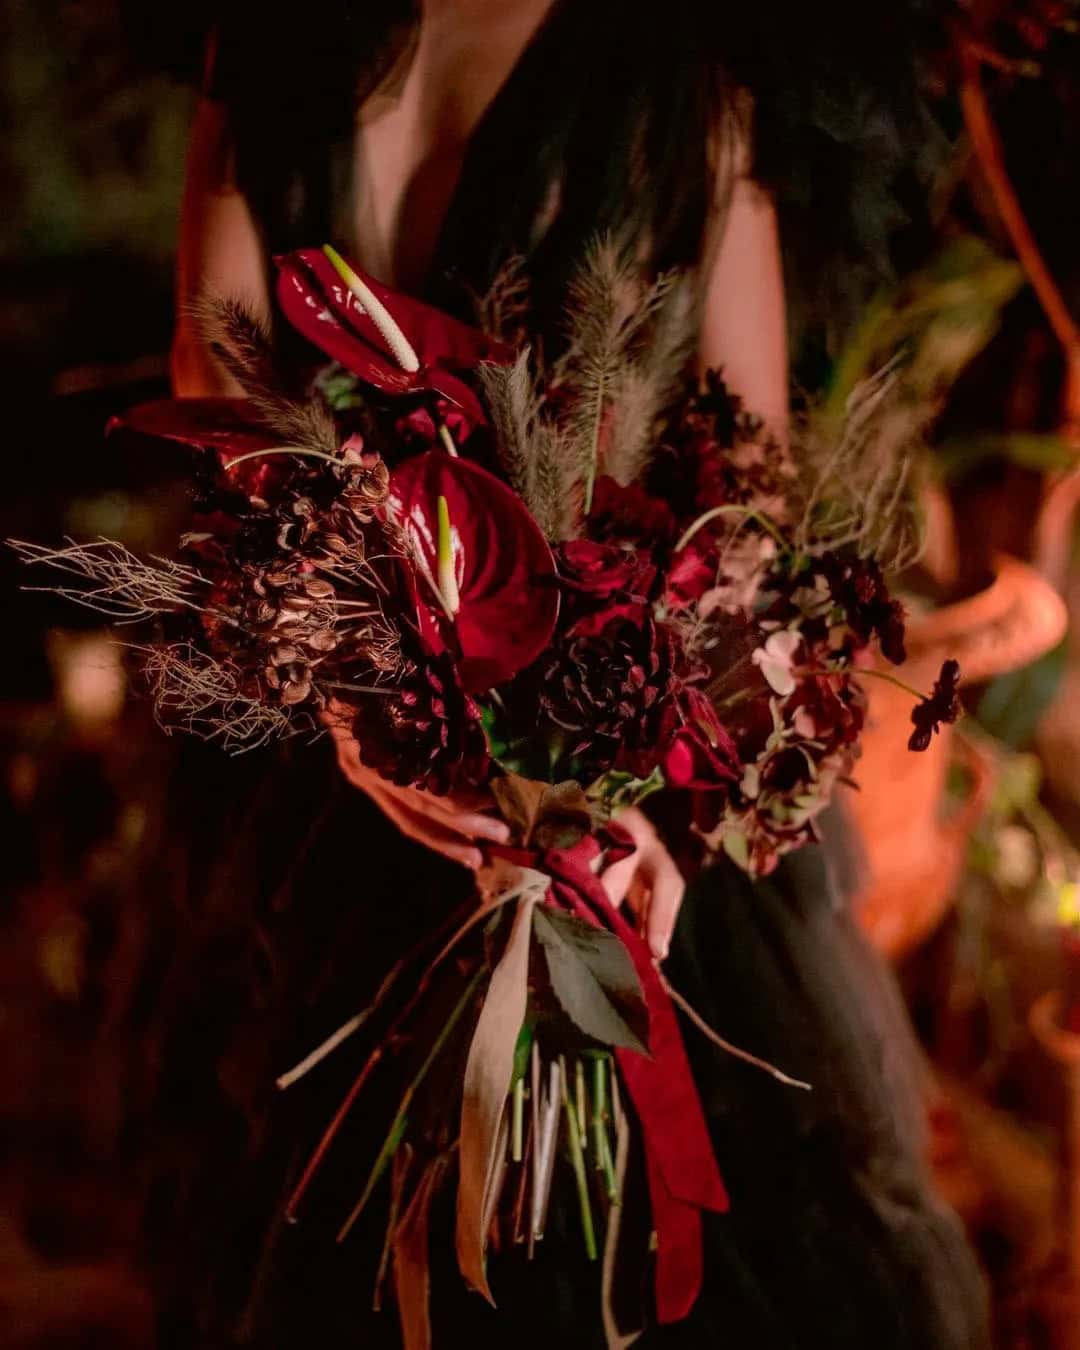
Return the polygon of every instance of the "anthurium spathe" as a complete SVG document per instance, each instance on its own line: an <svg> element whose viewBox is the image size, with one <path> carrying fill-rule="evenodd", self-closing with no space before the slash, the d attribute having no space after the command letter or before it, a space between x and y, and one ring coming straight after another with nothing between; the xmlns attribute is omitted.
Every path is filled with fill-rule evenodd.
<svg viewBox="0 0 1080 1350"><path fill-rule="evenodd" d="M508 348L437 310L387 288L327 246L323 249L304 249L276 258L278 271L277 296L285 317L303 336L366 383L388 394L433 393L458 407L472 426L485 422L482 406L472 388L460 375L484 362L504 362L512 358Z"/></svg>
<svg viewBox="0 0 1080 1350"><path fill-rule="evenodd" d="M246 398L208 397L167 399L140 404L113 418L108 425L107 431L126 430L150 437L175 441L193 447L219 451L225 464L237 456L281 445L281 438L259 422L252 403Z"/></svg>
<svg viewBox="0 0 1080 1350"><path fill-rule="evenodd" d="M222 466L228 468L236 460L237 468L229 473L229 486L249 496L263 496L280 471L284 451L289 448L281 446L281 436L259 422L252 401L240 397L167 398L138 405L111 420L106 431L125 430L149 437L171 441L216 454Z"/></svg>
<svg viewBox="0 0 1080 1350"><path fill-rule="evenodd" d="M547 647L555 627L559 601L553 557L542 532L522 502L504 482L472 461L432 450L405 460L392 471L388 509L405 536L411 557L420 575L416 593L424 630L435 624L458 655L461 681L467 693L497 687L534 661Z"/></svg>

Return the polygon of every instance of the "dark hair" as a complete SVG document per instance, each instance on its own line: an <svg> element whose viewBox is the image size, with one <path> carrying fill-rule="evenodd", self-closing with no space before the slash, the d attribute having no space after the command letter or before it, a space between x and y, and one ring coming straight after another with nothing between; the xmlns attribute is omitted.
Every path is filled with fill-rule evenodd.
<svg viewBox="0 0 1080 1350"><path fill-rule="evenodd" d="M738 123L738 90L748 90L754 100L754 172L778 195L789 292L803 324L841 322L889 268L892 236L925 213L925 185L945 144L920 97L918 71L942 33L941 0L897 0L870 6L863 0L824 0L812 5L773 0L731 5L702 0L558 0L474 134L428 280L433 300L460 304L466 286L482 291L509 254L526 253L537 293L554 303L585 242L599 230L626 232L650 269L698 262L712 204L722 205ZM418 0L323 0L305 22L267 23L261 0L227 0L220 17L213 91L228 104L235 136L237 177L272 252L335 236L335 204L348 196L355 109L401 55L419 20ZM559 207L550 221L545 212L555 193Z"/></svg>
<svg viewBox="0 0 1080 1350"><path fill-rule="evenodd" d="M711 42L703 41L701 6L693 0L668 0L660 23L655 5L636 0L557 1L474 134L436 252L429 284L442 302L452 303L455 281L482 290L511 253L527 254L536 284L563 278L588 237L607 229L635 240L649 269L694 263L701 253L718 158L731 122L730 83L721 77ZM237 182L250 201L272 251L333 235L335 202L346 191L349 157L335 148L351 142L356 107L401 53L418 16L411 0L320 6L317 23L252 39L249 2L232 3L220 29L213 90L229 107L235 139ZM546 217L554 193L558 209Z"/></svg>

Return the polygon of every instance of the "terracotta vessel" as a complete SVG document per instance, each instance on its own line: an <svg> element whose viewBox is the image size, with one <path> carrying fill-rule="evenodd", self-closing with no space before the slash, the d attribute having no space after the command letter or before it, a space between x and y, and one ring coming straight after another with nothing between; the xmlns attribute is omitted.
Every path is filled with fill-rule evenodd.
<svg viewBox="0 0 1080 1350"><path fill-rule="evenodd" d="M861 758L853 776L861 789L845 799L860 835L868 878L855 908L864 929L883 954L896 961L924 941L947 913L965 858L968 835L980 817L992 785L990 766L970 743L946 729L922 755L907 749L912 699L906 692L882 681L868 680L869 708ZM909 685L928 692L944 660L954 656L960 663L964 683L976 684L1031 662L1062 640L1068 620L1065 604L1051 584L1031 566L1003 554L995 560L995 581L981 593L908 622L908 661L895 673ZM967 799L950 813L943 807L947 771L958 756L970 772Z"/></svg>

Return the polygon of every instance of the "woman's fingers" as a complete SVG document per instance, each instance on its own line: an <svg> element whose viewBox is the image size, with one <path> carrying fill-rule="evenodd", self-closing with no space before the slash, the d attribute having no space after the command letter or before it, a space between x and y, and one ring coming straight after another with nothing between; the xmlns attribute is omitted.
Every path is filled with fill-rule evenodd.
<svg viewBox="0 0 1080 1350"><path fill-rule="evenodd" d="M640 862L639 850L635 848L629 855L605 869L599 878L612 904L617 907L626 900Z"/></svg>
<svg viewBox="0 0 1080 1350"><path fill-rule="evenodd" d="M645 936L651 951L658 961L667 958L676 921L685 891L685 883L679 870L665 847L657 841L658 846L650 855L647 868L643 869L650 893L645 912Z"/></svg>
<svg viewBox="0 0 1080 1350"><path fill-rule="evenodd" d="M379 788L365 785L365 789L384 813L402 833L453 861L475 871L483 864L482 852L460 834L450 829L425 813L414 811L392 792L385 792Z"/></svg>
<svg viewBox="0 0 1080 1350"><path fill-rule="evenodd" d="M626 901L637 917L640 930L656 960L666 959L685 887L680 871L649 820L637 808L623 812L619 818L637 846L631 855L614 864L603 873L601 879L612 902L618 904Z"/></svg>

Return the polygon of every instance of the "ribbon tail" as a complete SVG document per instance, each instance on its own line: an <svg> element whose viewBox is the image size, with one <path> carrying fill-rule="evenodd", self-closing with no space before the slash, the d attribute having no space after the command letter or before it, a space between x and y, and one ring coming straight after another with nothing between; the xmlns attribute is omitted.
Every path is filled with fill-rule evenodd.
<svg viewBox="0 0 1080 1350"><path fill-rule="evenodd" d="M647 1174L657 1246L655 1281L656 1314L659 1324L665 1325L681 1321L689 1315L703 1287L704 1265L702 1223L700 1209L673 1196L666 1186L654 1156L647 1154Z"/></svg>

